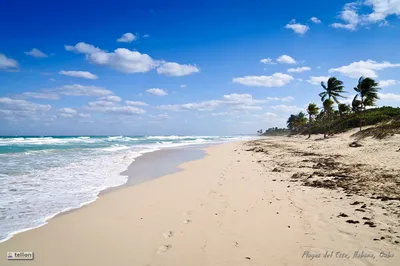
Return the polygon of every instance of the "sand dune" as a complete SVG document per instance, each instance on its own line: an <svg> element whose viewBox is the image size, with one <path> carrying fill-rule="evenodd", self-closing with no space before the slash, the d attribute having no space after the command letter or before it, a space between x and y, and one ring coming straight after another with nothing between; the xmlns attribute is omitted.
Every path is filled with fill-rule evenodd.
<svg viewBox="0 0 400 266"><path fill-rule="evenodd" d="M193 266L219 265L400 265L399 200L398 187L400 166L400 138L396 136L388 140L365 140L360 148L352 148L347 145L352 141L348 133L328 140L307 140L303 137L286 138L282 137L246 142L236 142L207 148L205 158L180 165L186 170L134 186L120 189L103 195L93 204L53 219L43 227L16 235L10 240L0 244L0 265L38 265L42 266L65 265L189 265ZM35 251L35 261L6 261L6 251Z"/></svg>

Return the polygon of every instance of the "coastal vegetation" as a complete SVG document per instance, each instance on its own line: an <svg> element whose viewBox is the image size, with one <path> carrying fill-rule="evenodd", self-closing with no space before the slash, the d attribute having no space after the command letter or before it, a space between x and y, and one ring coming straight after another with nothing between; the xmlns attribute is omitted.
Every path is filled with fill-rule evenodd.
<svg viewBox="0 0 400 266"><path fill-rule="evenodd" d="M263 130L259 130L257 133L261 135L268 136L282 136L290 134L292 132L289 129L285 128L271 127L273 128L269 128L263 132Z"/></svg>
<svg viewBox="0 0 400 266"><path fill-rule="evenodd" d="M347 99L344 83L335 77L328 78L327 83L321 82L322 92L318 94L321 100L320 106L316 103L310 103L305 111L290 115L287 121L287 131L282 130L280 135L287 134L302 134L306 135L310 138L312 134L324 134L325 138L331 135L347 131L354 128L358 128L364 133L360 133L357 137L374 136L378 138L398 133L400 133L400 108L390 107L391 106L376 107L376 102L379 98L379 93L380 88L378 84L374 79L367 77L360 77L354 88L355 95L350 104L342 101ZM257 132L263 135L273 135L274 131L269 129L265 132ZM365 133L362 127L375 125L375 129L368 129Z"/></svg>

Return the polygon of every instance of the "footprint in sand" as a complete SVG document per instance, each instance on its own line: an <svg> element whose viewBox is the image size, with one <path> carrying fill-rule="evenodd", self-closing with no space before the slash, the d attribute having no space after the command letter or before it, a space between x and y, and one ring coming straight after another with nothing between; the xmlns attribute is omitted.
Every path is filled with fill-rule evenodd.
<svg viewBox="0 0 400 266"><path fill-rule="evenodd" d="M163 253L167 251L171 248L173 247L170 245L162 245L164 246L160 246L157 251L158 254Z"/></svg>
<svg viewBox="0 0 400 266"><path fill-rule="evenodd" d="M183 223L186 224L191 223L191 220L184 220Z"/></svg>
<svg viewBox="0 0 400 266"><path fill-rule="evenodd" d="M172 231L168 231L164 233L163 232L163 236L166 238L169 238L173 236L174 234L174 232Z"/></svg>

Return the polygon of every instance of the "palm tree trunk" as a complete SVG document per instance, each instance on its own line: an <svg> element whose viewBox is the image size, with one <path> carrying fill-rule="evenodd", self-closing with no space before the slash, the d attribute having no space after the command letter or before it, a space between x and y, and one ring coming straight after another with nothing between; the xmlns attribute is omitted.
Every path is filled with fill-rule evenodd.
<svg viewBox="0 0 400 266"><path fill-rule="evenodd" d="M309 133L308 140L311 136L311 114L309 114Z"/></svg>
<svg viewBox="0 0 400 266"><path fill-rule="evenodd" d="M362 120L361 113L359 114L360 126L360 132L362 129ZM363 97L361 97L361 110L364 110Z"/></svg>

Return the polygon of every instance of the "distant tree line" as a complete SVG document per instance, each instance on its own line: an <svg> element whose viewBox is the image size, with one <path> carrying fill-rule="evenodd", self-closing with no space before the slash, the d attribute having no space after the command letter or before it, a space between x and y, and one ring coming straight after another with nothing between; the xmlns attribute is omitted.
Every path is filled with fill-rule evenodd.
<svg viewBox="0 0 400 266"><path fill-rule="evenodd" d="M270 127L272 128L269 128L263 132L263 130L258 130L257 133L261 135L268 136L279 136L286 135L290 133L290 132L291 131L286 128Z"/></svg>
<svg viewBox="0 0 400 266"><path fill-rule="evenodd" d="M390 120L394 118L399 119L400 115L400 108L387 107L375 108L367 108L374 106L379 98L378 95L380 88L374 79L366 77L360 77L354 89L356 93L350 105L339 101L345 98L344 83L333 76L326 82L321 82L321 86L323 90L319 95L321 99L321 107L314 103L309 103L306 112L300 112L297 114L291 114L287 121L287 129L269 128L266 132L258 131L258 134L267 135L306 134L310 136L313 134L324 134L324 137L337 133L343 132L351 128L359 127L361 132L363 126L369 125L373 125L377 123Z"/></svg>

